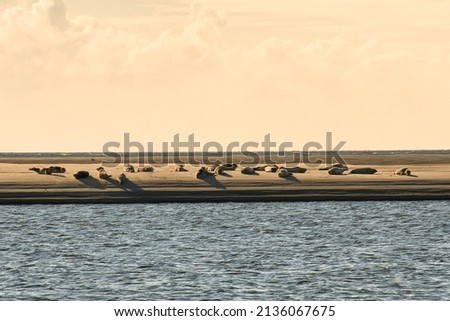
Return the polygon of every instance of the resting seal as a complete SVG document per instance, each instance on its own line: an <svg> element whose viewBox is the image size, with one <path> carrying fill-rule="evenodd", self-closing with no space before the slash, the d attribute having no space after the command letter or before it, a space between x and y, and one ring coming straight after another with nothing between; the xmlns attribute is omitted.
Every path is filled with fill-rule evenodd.
<svg viewBox="0 0 450 321"><path fill-rule="evenodd" d="M185 165L180 164L176 166L175 171L178 172L187 171L187 169L183 166Z"/></svg>
<svg viewBox="0 0 450 321"><path fill-rule="evenodd" d="M220 165L209 165L205 167L207 171L212 172L216 171L214 170Z"/></svg>
<svg viewBox="0 0 450 321"><path fill-rule="evenodd" d="M51 166L46 170L49 171L49 170L53 173L65 173L66 171L67 170L63 167L57 166Z"/></svg>
<svg viewBox="0 0 450 321"><path fill-rule="evenodd" d="M125 174L126 173L120 173L118 176L118 181L119 181L121 185L127 180L127 178Z"/></svg>
<svg viewBox="0 0 450 321"><path fill-rule="evenodd" d="M289 172L284 168L282 168L277 171L279 172L277 172L279 177L283 178L287 178L289 176L293 175L293 174Z"/></svg>
<svg viewBox="0 0 450 321"><path fill-rule="evenodd" d="M224 170L234 170L232 171L237 170L235 169L239 166L236 164L224 164L223 167Z"/></svg>
<svg viewBox="0 0 450 321"><path fill-rule="evenodd" d="M34 168L30 168L28 169L37 172L35 173L42 174L46 174L50 175L53 173L47 168L40 168L32 167Z"/></svg>
<svg viewBox="0 0 450 321"><path fill-rule="evenodd" d="M377 173L377 170L372 168L359 168L351 170L349 174L373 174Z"/></svg>
<svg viewBox="0 0 450 321"><path fill-rule="evenodd" d="M88 178L90 175L88 171L80 171L76 172L73 176L77 179L81 179Z"/></svg>
<svg viewBox="0 0 450 321"><path fill-rule="evenodd" d="M198 178L198 179L203 177L207 175L208 173L205 167L201 167L197 170L196 174L196 178Z"/></svg>
<svg viewBox="0 0 450 321"><path fill-rule="evenodd" d="M98 177L101 179L105 179L106 180L110 178L112 176L110 175L109 175L103 167L98 167L100 168L97 168L98 173Z"/></svg>
<svg viewBox="0 0 450 321"><path fill-rule="evenodd" d="M342 175L347 169L348 168L334 167L330 169L329 169L328 173L331 175Z"/></svg>
<svg viewBox="0 0 450 321"><path fill-rule="evenodd" d="M254 168L246 167L244 167L241 169L241 173L243 174L250 175L248 174L253 174L256 172L252 169Z"/></svg>
<svg viewBox="0 0 450 321"><path fill-rule="evenodd" d="M135 172L134 166L130 164L125 164L124 167L124 172L128 172L133 173Z"/></svg>
<svg viewBox="0 0 450 321"><path fill-rule="evenodd" d="M407 168L402 168L398 170L394 173L397 175L402 175L409 176L411 175L411 171Z"/></svg>
<svg viewBox="0 0 450 321"><path fill-rule="evenodd" d="M264 169L265 172L277 172L278 168L278 166L276 165L266 165Z"/></svg>
<svg viewBox="0 0 450 321"><path fill-rule="evenodd" d="M153 172L154 170L154 169L151 165L147 165L143 167L138 167L138 172Z"/></svg>
<svg viewBox="0 0 450 321"><path fill-rule="evenodd" d="M298 166L294 167L281 167L279 168L284 169L291 173L304 173L308 170L306 168L302 168Z"/></svg>
<svg viewBox="0 0 450 321"><path fill-rule="evenodd" d="M217 175L222 175L224 171L223 166L217 166L214 170L214 174Z"/></svg>

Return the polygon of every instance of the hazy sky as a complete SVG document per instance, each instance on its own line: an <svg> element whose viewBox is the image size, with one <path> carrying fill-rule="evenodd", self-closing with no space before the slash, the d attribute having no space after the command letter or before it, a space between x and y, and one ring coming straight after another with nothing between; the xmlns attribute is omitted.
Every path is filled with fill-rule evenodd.
<svg viewBox="0 0 450 321"><path fill-rule="evenodd" d="M325 144L325 132L333 132L335 140L348 140L345 149L419 149L450 148L450 0L207 0L203 1L155 0L0 0L0 109L2 121L0 151L100 151L106 141L122 142L125 131L141 143L170 141L177 132L184 138L193 133L202 144L213 139L224 144L233 141L261 141L268 132L276 142L292 141L297 150L311 139Z"/></svg>

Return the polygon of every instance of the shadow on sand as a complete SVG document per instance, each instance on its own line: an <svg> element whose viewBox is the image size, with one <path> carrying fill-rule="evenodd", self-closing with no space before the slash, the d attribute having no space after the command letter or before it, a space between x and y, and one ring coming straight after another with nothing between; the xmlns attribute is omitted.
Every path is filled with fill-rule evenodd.
<svg viewBox="0 0 450 321"><path fill-rule="evenodd" d="M106 189L106 187L99 181L91 176L90 177L79 179L76 180L84 184L92 188L101 189Z"/></svg>
<svg viewBox="0 0 450 321"><path fill-rule="evenodd" d="M214 187L218 189L226 189L226 188L223 184L218 181L214 175L206 175L206 176L199 178L201 180Z"/></svg>
<svg viewBox="0 0 450 321"><path fill-rule="evenodd" d="M64 178L66 178L66 176L62 174L52 173L52 176Z"/></svg>
<svg viewBox="0 0 450 321"><path fill-rule="evenodd" d="M240 174L251 176L258 176L261 174L257 172L259 171L255 171L252 173L242 173Z"/></svg>
<svg viewBox="0 0 450 321"><path fill-rule="evenodd" d="M293 175L291 175L285 178L284 179L293 183L297 184L301 184L301 181Z"/></svg>
<svg viewBox="0 0 450 321"><path fill-rule="evenodd" d="M134 183L128 179L122 184L120 184L120 182L111 178L110 177L107 181L112 185L124 191L143 191L143 189L139 186Z"/></svg>

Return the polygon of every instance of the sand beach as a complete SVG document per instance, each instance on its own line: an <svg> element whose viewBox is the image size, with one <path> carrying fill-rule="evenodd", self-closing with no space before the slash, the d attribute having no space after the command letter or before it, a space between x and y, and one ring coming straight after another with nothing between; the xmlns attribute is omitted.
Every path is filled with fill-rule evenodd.
<svg viewBox="0 0 450 321"><path fill-rule="evenodd" d="M175 172L175 164L154 164L154 172L126 173L128 179L123 185L118 182L118 175L123 172L123 166L106 167L107 172L113 176L107 180L98 178L96 168L102 164L102 159L93 159L85 157L47 158L43 157L29 158L0 158L0 204L37 204L90 203L175 202L215 202L238 201L307 201L376 200L417 200L450 199L450 155L421 154L411 155L402 155L352 155L345 158L350 170L342 175L329 175L327 171L321 171L313 164L299 164L307 169L306 173L295 173L287 178L281 178L275 173L260 171L252 175L244 175L239 170L225 171L223 175L209 175L200 179L194 177L198 166L187 164L187 172ZM28 170L32 167L43 167L52 166L64 166L66 173L44 175ZM355 174L347 174L352 168L370 167L378 169L374 175ZM80 170L88 170L91 176L86 179L76 180L72 174ZM399 167L408 167L412 172L412 176L400 176L393 174Z"/></svg>

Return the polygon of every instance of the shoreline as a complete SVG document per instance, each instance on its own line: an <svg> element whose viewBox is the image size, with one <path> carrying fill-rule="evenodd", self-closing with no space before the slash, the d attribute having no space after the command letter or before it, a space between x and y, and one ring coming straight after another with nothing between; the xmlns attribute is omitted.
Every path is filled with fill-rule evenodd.
<svg viewBox="0 0 450 321"><path fill-rule="evenodd" d="M450 151L447 153L430 153L424 152L419 154L413 153L389 154L388 153L380 154L363 153L361 154L351 154L341 153L342 158L346 163L356 165L396 165L400 166L405 165L421 165L428 164L432 165L445 164L450 165ZM99 155L93 156L80 156L60 157L43 155L35 157L0 157L0 164L32 164L36 165L43 164L68 164L72 163L81 164L100 164L103 162L111 162L113 158ZM222 156L208 155L188 155L182 154L177 157L181 162L190 163L200 162L210 160L210 163L217 159L221 160L225 163L247 161L251 160L251 156L231 155ZM169 165L175 162L174 155L165 154L155 155L153 160L147 163L159 166ZM270 157L273 163L282 163L286 162L294 164L294 156L290 155L280 156L273 154ZM146 165L148 159L146 155L140 158L137 156L131 155L128 162L136 164L140 162ZM310 153L311 160L325 160L325 153ZM313 168L319 165L313 162L305 162L305 157L299 162L309 167ZM258 156L263 163L263 159L270 156L262 153ZM255 164L253 161L248 164Z"/></svg>
<svg viewBox="0 0 450 321"><path fill-rule="evenodd" d="M210 197L206 195L200 198L196 198L191 195L185 193L183 197L175 196L165 195L156 199L148 196L143 197L121 198L123 197L106 198L103 196L85 198L83 195L64 195L64 198L44 197L39 196L30 198L19 198L0 199L0 206L19 205L59 205L82 204L156 204L179 203L221 203L234 202L238 203L269 202L346 202L391 201L411 202L420 201L441 201L450 200L450 193L438 195L416 195L412 194L392 195L374 195L373 193L348 195L343 196L329 195L311 195L285 196L281 197L270 195L260 196L244 195L241 197L236 197L228 195Z"/></svg>

